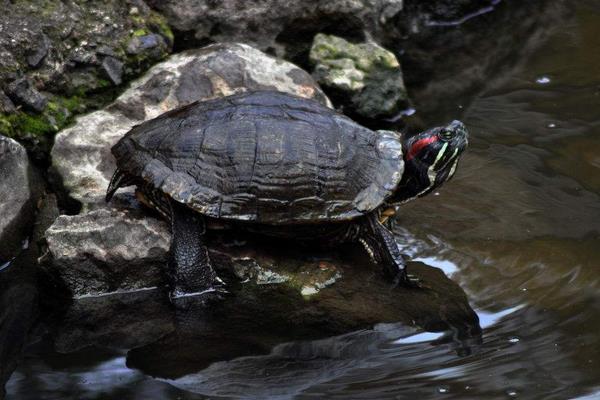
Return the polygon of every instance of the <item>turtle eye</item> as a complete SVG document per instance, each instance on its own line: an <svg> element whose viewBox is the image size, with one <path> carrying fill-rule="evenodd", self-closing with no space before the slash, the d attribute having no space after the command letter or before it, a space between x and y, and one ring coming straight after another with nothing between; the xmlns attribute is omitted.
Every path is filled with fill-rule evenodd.
<svg viewBox="0 0 600 400"><path fill-rule="evenodd" d="M452 139L454 136L456 131L445 128L442 128L438 134L438 136L439 138L444 141L448 141Z"/></svg>

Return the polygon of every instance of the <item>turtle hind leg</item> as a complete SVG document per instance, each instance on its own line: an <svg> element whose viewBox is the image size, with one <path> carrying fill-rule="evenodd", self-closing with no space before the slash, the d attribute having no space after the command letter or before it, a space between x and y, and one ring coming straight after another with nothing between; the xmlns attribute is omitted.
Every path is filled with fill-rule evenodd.
<svg viewBox="0 0 600 400"><path fill-rule="evenodd" d="M384 266L385 270L392 278L395 286L401 285L407 287L420 287L420 281L415 277L408 274L404 257L398 248L395 238L390 230L380 222L376 213L370 213L364 220L358 241L363 245L373 261Z"/></svg>
<svg viewBox="0 0 600 400"><path fill-rule="evenodd" d="M170 249L169 260L170 295L171 301L177 303L181 299L202 296L209 298L220 297L220 294L225 293L223 281L218 277L211 264L210 258L205 243L205 235L206 231L204 217L200 214L173 200L170 199L172 232L172 241Z"/></svg>

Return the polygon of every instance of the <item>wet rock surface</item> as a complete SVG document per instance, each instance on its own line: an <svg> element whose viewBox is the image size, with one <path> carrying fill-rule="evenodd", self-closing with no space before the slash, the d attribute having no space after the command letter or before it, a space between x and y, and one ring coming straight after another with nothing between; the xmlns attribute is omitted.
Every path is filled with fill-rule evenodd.
<svg viewBox="0 0 600 400"><path fill-rule="evenodd" d="M0 399L4 399L4 386L21 358L22 349L26 342L28 335L38 316L38 291L34 275L32 273L34 259L16 259L11 266L0 266Z"/></svg>
<svg viewBox="0 0 600 400"><path fill-rule="evenodd" d="M314 67L313 76L330 94L336 102L344 105L344 111L351 114L357 114L364 118L370 118L374 119L393 116L408 106L408 99L400 65L395 55L373 42L354 44L347 41L342 38L331 35L317 34L311 48L309 58Z"/></svg>
<svg viewBox="0 0 600 400"><path fill-rule="evenodd" d="M26 151L21 145L12 139L0 136L0 262L8 260L15 256L22 249L22 242L29 233L30 225L34 220L34 211L36 207L36 202L41 192L41 182L30 165Z"/></svg>
<svg viewBox="0 0 600 400"><path fill-rule="evenodd" d="M453 331L453 335L445 339L458 351L469 352L469 346L478 344L481 333L477 316L470 307L463 291L439 270L420 263L411 263L411 271L428 283L428 290L406 290L390 287L390 283L373 270L365 259L329 254L328 262L340 270L343 278L312 296L303 296L295 286L284 283L261 283L252 279L238 284L230 283L231 294L226 300L207 307L203 302L189 302L188 307L176 309L169 305L165 293L158 290L149 290L132 293L76 299L61 322L55 335L57 350L67 353L77 351L87 346L99 345L130 350L127 355L127 365L152 376L173 379L201 371L213 363L244 356L266 354L277 344L295 340L315 340L359 329L371 328L382 322L396 322L396 333L411 334L423 329L434 332ZM305 268L319 269L317 260L309 260L299 252L279 252L271 247L254 243L251 249L233 251L252 251L255 257L274 271L288 273L302 264ZM232 255L221 250L212 253L224 266L223 257ZM153 321L152 328L144 330L149 321ZM195 377L195 383L203 382L201 378Z"/></svg>
<svg viewBox="0 0 600 400"><path fill-rule="evenodd" d="M63 353L69 353L92 346L114 349L130 349L147 345L170 333L175 329L170 305L165 300L164 293L158 290L141 290L127 293L115 294L103 296L87 297L76 299L61 319L61 326L58 330L54 340L54 346L57 351Z"/></svg>
<svg viewBox="0 0 600 400"><path fill-rule="evenodd" d="M221 44L178 54L155 66L142 78L132 83L129 89L107 108L78 118L74 126L60 132L56 137L56 142L52 152L53 166L61 177L64 185L70 196L90 208L103 204L106 187L115 168L114 160L109 148L115 143L134 125L157 116L167 111L194 101L227 95L253 89L273 89L315 99L329 105L329 101L309 74L292 64L269 56L249 46L238 44Z"/></svg>
<svg viewBox="0 0 600 400"><path fill-rule="evenodd" d="M422 280L424 288L416 290L393 287L380 268L370 262L360 247L349 245L334 249L299 245L288 241L259 239L234 232L209 231L209 254L229 293L223 300L207 302L202 296L186 298L175 309L168 300L165 273L170 235L167 224L140 210L97 209L77 216L62 216L46 231L49 253L46 266L71 292L73 302L58 327L55 340L56 350L67 353L91 346L130 349L128 364L154 376L173 378L196 372L214 362L247 355L266 354L275 345L289 340L315 339L370 327L381 322L399 322L406 327L431 331L456 330L456 346L461 347L461 341L478 338L479 330L477 316L469 306L466 296L460 287L447 278L441 270L418 263L409 263L410 272Z"/></svg>
<svg viewBox="0 0 600 400"><path fill-rule="evenodd" d="M173 36L164 18L152 10L142 1L108 1L93 6L83 1L68 2L32 0L24 2L3 2L0 18L0 87L13 103L13 108L0 99L0 133L22 140L41 157L48 151L52 135L71 121L73 115L105 103L113 96L112 88L133 77L137 76L151 65L166 56L171 51Z"/></svg>

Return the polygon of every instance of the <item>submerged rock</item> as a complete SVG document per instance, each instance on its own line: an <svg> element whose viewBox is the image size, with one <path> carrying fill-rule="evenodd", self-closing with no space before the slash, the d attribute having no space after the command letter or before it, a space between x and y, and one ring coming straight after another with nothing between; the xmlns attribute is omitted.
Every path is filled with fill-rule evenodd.
<svg viewBox="0 0 600 400"><path fill-rule="evenodd" d="M313 75L324 88L331 90L332 96L346 106L351 113L355 113L365 118L391 117L409 105L400 65L395 55L375 43L366 43L354 44L347 41L342 38L331 35L317 34L310 51L310 60L314 67Z"/></svg>
<svg viewBox="0 0 600 400"><path fill-rule="evenodd" d="M33 219L37 198L41 191L40 181L36 176L30 165L26 151L21 145L12 139L0 136L0 264L16 255L22 247L22 242L29 233Z"/></svg>
<svg viewBox="0 0 600 400"><path fill-rule="evenodd" d="M115 143L134 125L157 116L172 109L200 100L232 94L252 89L273 89L319 100L325 104L330 102L309 74L292 64L269 56L247 45L235 44L218 44L198 50L180 53L153 67L145 76L138 80L111 105L105 109L80 117L73 127L63 130L57 135L52 154L53 166L62 178L64 186L71 197L84 204L84 208L93 208L104 203L105 190L115 166L110 147Z"/></svg>

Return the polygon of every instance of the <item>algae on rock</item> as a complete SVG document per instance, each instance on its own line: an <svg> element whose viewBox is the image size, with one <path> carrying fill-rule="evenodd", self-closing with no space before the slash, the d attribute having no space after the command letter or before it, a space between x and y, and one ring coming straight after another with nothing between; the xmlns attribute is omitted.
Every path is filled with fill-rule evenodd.
<svg viewBox="0 0 600 400"><path fill-rule="evenodd" d="M366 118L390 117L396 114L408 105L408 99L400 65L395 55L389 51L372 42L356 44L351 43L342 38L331 35L316 34L309 56L314 68L313 74L319 83L326 89L330 89L332 97L337 98L352 112Z"/></svg>
<svg viewBox="0 0 600 400"><path fill-rule="evenodd" d="M76 114L105 105L116 96L116 87L136 76L170 53L173 45L173 35L164 18L147 7L144 2L131 0L121 1L110 0L99 3L95 6L80 0L65 2L54 0L5 1L3 12L0 16L0 80L0 134L12 137L23 143L29 151L40 158L46 158L54 134L70 123Z"/></svg>

